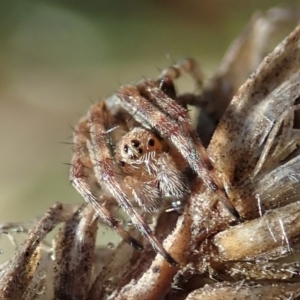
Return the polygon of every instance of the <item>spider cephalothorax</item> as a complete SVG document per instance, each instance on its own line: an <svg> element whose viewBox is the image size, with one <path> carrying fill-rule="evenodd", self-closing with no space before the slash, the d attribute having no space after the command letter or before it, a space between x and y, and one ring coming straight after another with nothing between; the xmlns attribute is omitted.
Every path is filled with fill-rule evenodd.
<svg viewBox="0 0 300 300"><path fill-rule="evenodd" d="M137 167L132 166L140 161L142 157L146 154L151 152L160 153L163 151L163 142L161 141L150 131L140 127L136 127L128 133L118 142L116 154L116 158L124 172L128 174L136 173Z"/></svg>
<svg viewBox="0 0 300 300"><path fill-rule="evenodd" d="M74 186L87 202L91 203L105 223L114 228L122 237L136 248L141 249L141 244L126 231L97 197L98 193L94 191L88 177L91 171L99 186L110 193L120 207L124 209L131 219L133 223L151 243L154 249L162 255L170 264L177 265L176 261L167 252L154 235L148 224L144 221L139 212L139 207L146 212L152 212L161 209L166 198L177 201L185 198L189 193L189 186L185 173L186 168L191 169L225 205L231 214L238 218L238 213L230 202L209 158L193 126L185 106L189 103L197 103L197 96L181 95L177 97L173 81L185 72L190 73L201 85L201 75L194 60L188 59L163 71L157 81L143 80L136 86L130 85L124 86L113 96L105 101L93 105L86 116L79 122L74 135L74 153L71 166L70 179ZM116 137L113 128L128 131L122 136ZM128 125L129 120L134 122L132 126Z"/></svg>
<svg viewBox="0 0 300 300"><path fill-rule="evenodd" d="M129 196L132 196L137 203L145 211L155 211L161 209L164 196L181 200L188 194L189 189L181 169L182 163L175 164L177 159L178 161L179 156L172 157L169 151L169 146L164 141L159 139L155 134L148 130L140 127L136 127L121 138L116 147L116 157L121 169L124 173L129 175L124 178L125 185L128 189Z"/></svg>

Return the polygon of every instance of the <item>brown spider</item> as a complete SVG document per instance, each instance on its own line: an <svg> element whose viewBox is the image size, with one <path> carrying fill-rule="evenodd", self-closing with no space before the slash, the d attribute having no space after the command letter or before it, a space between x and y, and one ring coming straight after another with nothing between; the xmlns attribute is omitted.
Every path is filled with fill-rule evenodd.
<svg viewBox="0 0 300 300"><path fill-rule="evenodd" d="M256 58L263 55L272 35L270 29L281 28L273 14L266 16L257 15L229 50L219 70L210 84L205 86L201 98L227 101L235 94L212 137L207 151L214 160L217 172L223 174L227 193L244 220L243 224L231 223L232 217L221 203L217 203L212 191L204 186L201 179L195 177L182 155L172 143L136 113L132 119L135 109L128 111L122 107L120 98L124 96L124 87L119 94L95 106L102 112L102 126L108 129L100 136L106 141L100 145L112 154L104 162L110 166L115 180L134 211L146 211L150 213L160 210L152 225L155 235L173 257L180 262L180 267L170 267L164 258L154 254L150 245L146 245L143 253L137 252L123 240L115 247L96 245L98 225L99 206L104 215L114 212L108 205L114 206L116 202L103 183L99 189L94 169L98 162L92 138L91 124L99 126L95 107L79 125L74 136L78 149L83 152L76 172L82 172L83 191L101 204L75 206L57 203L44 213L30 230L32 223L12 223L0 224L0 235L6 235L15 247L15 253L11 259L0 265L0 300L23 299L112 299L116 300L139 299L149 300L158 299L186 300L199 299L300 299L300 266L299 262L300 244L300 148L299 112L300 82L300 27L298 27L263 60L258 68ZM137 86L138 96L146 99L146 103L151 104L151 97L146 96L144 89L150 86L151 96L155 88L183 105L175 106L180 110L189 99L199 102L200 96L191 97L187 94L177 97L171 80L164 78L161 83L145 81ZM176 212L166 213L165 206L167 201L181 202L188 198L181 217ZM120 224L111 217L118 230L130 240L136 241L129 236L141 236L136 228L129 228L127 233ZM59 224L63 224L50 245L45 238ZM17 247L17 234L28 233L23 245ZM165 172L172 183L166 188L160 172ZM288 11L279 10L279 16L286 18ZM237 91L240 85L256 67L257 69ZM174 166L163 170L160 162ZM221 115L222 105L214 105ZM92 111L95 117L90 122Z"/></svg>
<svg viewBox="0 0 300 300"><path fill-rule="evenodd" d="M114 95L104 102L100 102L92 106L87 115L79 121L73 136L74 150L70 173L70 181L86 202L91 204L105 223L116 230L121 237L138 250L144 247L126 231L105 206L104 202L99 200L89 180L92 176L104 192L108 192L116 200L118 204L129 216L133 223L150 242L155 251L159 253L172 265L178 264L168 253L155 236L138 211L138 207L147 212L152 212L161 209L165 198L183 200L189 193L189 186L186 171L189 168L200 177L209 189L216 194L235 218L239 220L239 214L229 200L221 181L215 172L213 165L192 124L186 108L186 104L198 102L196 96L183 95L177 98L173 81L179 77L185 72L190 73L200 86L202 77L196 63L193 59L186 59L178 64L164 70L156 81L144 80L135 86L129 85L124 86Z"/></svg>

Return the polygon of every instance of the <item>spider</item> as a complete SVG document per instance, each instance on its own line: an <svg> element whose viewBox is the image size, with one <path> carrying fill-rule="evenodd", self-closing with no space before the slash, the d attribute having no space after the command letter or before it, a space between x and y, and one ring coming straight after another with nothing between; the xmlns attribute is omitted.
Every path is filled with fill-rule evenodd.
<svg viewBox="0 0 300 300"><path fill-rule="evenodd" d="M144 116L140 105L128 110L122 103L124 94L133 98L142 97L160 113L184 130L182 124L155 101L163 99L154 94L155 88L162 92L164 97L177 102L176 109L183 109L188 98L195 101L200 99L186 94L177 96L171 79L162 76L158 81L143 81L136 86L137 92L133 93L123 89L104 103L95 105L79 123L74 134L75 145L79 161L72 167L81 177L70 177L81 182L80 188L94 201L93 205L55 204L33 222L11 222L0 225L0 235L6 235L14 246L15 253L11 259L0 265L0 299L21 299L187 299L298 299L300 294L299 233L300 221L300 161L299 148L300 134L298 121L300 86L300 27L298 26L261 64L236 93L215 131L208 150L217 161L216 169L226 175L228 193L243 217L243 224L229 223L232 219L225 209L215 209L216 199L192 170L188 161L176 146ZM123 192L136 217L142 212L154 213L158 210L156 221L151 227L163 241L166 248L180 263L180 268L172 267L159 255L154 258L149 243L143 253L137 253L124 240L115 247L96 245L99 213L103 213L129 241L136 242L110 214L116 203L108 184ZM217 84L206 85L201 96L203 100L211 90L211 95L220 95L221 102L231 97L236 91L224 87L235 86L254 67L253 62L265 52L265 48L276 30L261 30L262 20L266 27L276 28L278 19L268 13L266 17L259 15L254 18L228 52L220 70L215 77ZM187 196L187 204L179 220L176 212L169 213L164 207L167 201L185 202ZM95 143L92 133L99 124L107 130L98 133L103 143ZM63 224L49 244L45 238L59 224ZM28 233L23 245L17 245L19 233ZM106 157L93 146L99 145L106 150ZM96 174L96 166L100 161L103 166L100 173ZM279 10L279 15L286 20L286 11ZM114 182L102 180L112 175ZM184 139L187 144L189 135L184 134ZM138 231L130 228L129 232L134 234ZM165 181L159 173L169 177Z"/></svg>
<svg viewBox="0 0 300 300"><path fill-rule="evenodd" d="M192 170L196 176L200 177L209 190L216 195L224 204L233 217L239 220L239 214L229 200L222 183L215 171L213 164L199 138L188 115L186 105L197 102L197 98L188 94L177 96L173 81L178 78L184 73L189 73L200 86L203 79L194 59L188 58L164 70L156 80L142 80L136 85L126 85L122 87L111 97L92 106L86 115L79 122L73 134L73 154L70 172L70 181L86 202L91 204L105 223L114 229L124 239L135 248L139 250L143 249L142 245L125 230L117 219L113 217L102 198L98 197L97 190L101 190L101 195L107 194L114 198L118 204L128 215L135 226L150 242L155 251L159 253L172 265L177 265L176 261L164 248L153 233L150 227L140 214L140 210L147 212L154 212L161 209L166 199L184 200L189 195L190 181L187 174L188 169ZM92 177L96 183L97 189L93 188Z"/></svg>

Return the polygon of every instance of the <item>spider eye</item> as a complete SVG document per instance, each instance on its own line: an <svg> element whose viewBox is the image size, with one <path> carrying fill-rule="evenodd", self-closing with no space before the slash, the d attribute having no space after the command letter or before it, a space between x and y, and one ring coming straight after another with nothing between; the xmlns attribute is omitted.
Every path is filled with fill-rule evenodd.
<svg viewBox="0 0 300 300"><path fill-rule="evenodd" d="M154 146L155 144L155 143L154 139L149 139L148 144L150 146Z"/></svg>
<svg viewBox="0 0 300 300"><path fill-rule="evenodd" d="M140 144L141 143L137 140L132 140L131 143L133 147L137 148Z"/></svg>
<svg viewBox="0 0 300 300"><path fill-rule="evenodd" d="M125 162L123 161L119 161L120 166L123 166L121 167L125 166Z"/></svg>
<svg viewBox="0 0 300 300"><path fill-rule="evenodd" d="M124 150L127 154L128 150L128 145L126 143L124 146Z"/></svg>
<svg viewBox="0 0 300 300"><path fill-rule="evenodd" d="M143 153L143 149L141 148L139 148L138 151L141 155Z"/></svg>

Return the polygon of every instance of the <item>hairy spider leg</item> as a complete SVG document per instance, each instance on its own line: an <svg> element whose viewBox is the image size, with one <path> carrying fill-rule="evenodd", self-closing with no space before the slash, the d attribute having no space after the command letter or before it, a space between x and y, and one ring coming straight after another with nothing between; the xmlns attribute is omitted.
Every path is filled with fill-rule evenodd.
<svg viewBox="0 0 300 300"><path fill-rule="evenodd" d="M123 191L116 179L113 164L113 160L108 146L106 142L107 128L105 128L103 114L108 113L106 109L105 103L101 102L92 107L88 115L88 122L91 141L87 140L88 148L94 164L94 170L98 183L105 186L109 190L120 206L129 216L136 227L150 242L155 251L161 254L167 262L176 267L177 263L173 258L164 248L158 240L149 226L133 206L127 196Z"/></svg>
<svg viewBox="0 0 300 300"><path fill-rule="evenodd" d="M82 119L77 126L75 131L73 135L73 155L71 163L70 174L69 178L71 182L74 187L79 193L87 203L91 204L96 211L99 215L102 220L109 226L113 228L123 239L135 248L139 250L143 250L143 246L126 231L121 225L110 213L103 204L98 201L97 197L93 194L89 185L86 181L86 177L85 172L86 165L84 162L88 161L88 164L91 164L86 152L87 148L88 136L87 119Z"/></svg>
<svg viewBox="0 0 300 300"><path fill-rule="evenodd" d="M173 81L179 78L186 73L190 75L194 80L200 90L203 90L203 75L201 70L196 60L192 58L186 58L178 63L163 70L155 83L163 92L171 98L174 99L183 106L186 107L187 104L193 105L199 107L205 107L207 104L207 98L203 97L202 93L196 93L198 94L190 93L185 93L181 95L177 96L175 87ZM143 86L143 80L141 84Z"/></svg>
<svg viewBox="0 0 300 300"><path fill-rule="evenodd" d="M138 84L138 88L142 96L153 103L160 108L172 119L177 121L179 123L184 135L189 136L193 142L193 143L199 154L199 158L202 162L204 167L212 174L212 179L218 187L217 191L215 191L219 198L224 204L229 211L236 219L240 218L239 214L229 200L223 185L217 175L214 167L208 155L206 150L197 134L189 117L187 109L171 98L173 97L164 91L173 90L172 86L174 86L173 81L181 76L185 73L189 73L200 87L202 87L202 79L203 77L200 69L198 66L197 61L191 58L186 58L177 64L169 67L161 72L159 79L155 82L145 80ZM184 100L185 104L196 104L195 97L188 95L188 97L180 100ZM171 93L176 98L175 90Z"/></svg>
<svg viewBox="0 0 300 300"><path fill-rule="evenodd" d="M196 60L192 58L185 58L185 59L172 66L169 67L163 70L160 75L158 81L160 85L161 88L163 84L166 79L172 81L179 78L180 77L185 73L189 73L196 82L198 87L202 89L203 85L203 75Z"/></svg>
<svg viewBox="0 0 300 300"><path fill-rule="evenodd" d="M229 211L236 219L240 218L239 214L229 200L224 188L218 177L206 151L193 128L188 116L186 109L177 104L175 101L166 96L163 92L156 88L156 93L152 94L152 88L146 90L148 100L140 94L141 86L139 84L139 89L133 86L128 85L121 88L118 95L125 108L130 111L136 111L136 117L143 120L156 130L164 138L169 139L187 161L191 167L211 191L215 193ZM158 109L151 101L161 108L163 112Z"/></svg>

